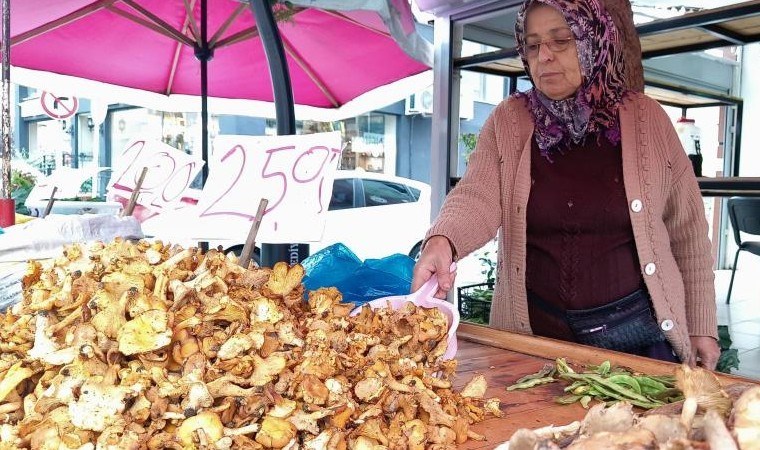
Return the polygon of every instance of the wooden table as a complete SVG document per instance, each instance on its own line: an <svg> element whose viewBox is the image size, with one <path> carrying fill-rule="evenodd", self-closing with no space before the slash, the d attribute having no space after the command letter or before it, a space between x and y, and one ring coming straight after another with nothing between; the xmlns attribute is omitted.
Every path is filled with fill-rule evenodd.
<svg viewBox="0 0 760 450"><path fill-rule="evenodd" d="M454 386L458 390L477 373L484 374L488 382L486 397L498 397L502 400L501 407L505 417L490 419L472 426L472 430L487 437L485 442L470 441L458 447L462 449L492 449L510 438L514 431L520 428L536 428L548 425L565 425L583 418L586 412L579 404L561 405L554 402L555 397L563 394L564 383L553 383L519 391L506 391L506 387L522 376L537 372L544 364L551 363L558 357L565 357L570 363L585 364L598 364L608 359L613 365L619 365L651 374L673 374L676 364L549 339L506 332L471 324L460 324L458 331L458 351L456 357L459 363ZM758 383L758 381L730 375L716 374L724 385L740 382Z"/></svg>

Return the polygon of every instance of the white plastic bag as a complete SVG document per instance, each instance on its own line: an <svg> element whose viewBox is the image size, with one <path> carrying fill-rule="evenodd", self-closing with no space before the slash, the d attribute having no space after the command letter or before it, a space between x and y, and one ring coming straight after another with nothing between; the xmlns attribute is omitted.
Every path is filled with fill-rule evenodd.
<svg viewBox="0 0 760 450"><path fill-rule="evenodd" d="M0 273L0 313L4 312L10 307L20 301L22 297L22 279L26 269L24 264L13 265L13 266L10 270Z"/></svg>
<svg viewBox="0 0 760 450"><path fill-rule="evenodd" d="M117 237L128 239L139 239L144 237L140 224L135 217L120 217L113 215L57 215L53 214L43 219L34 220L26 223L12 226L4 229L4 234L0 235L0 262L52 258L60 255L64 244L83 243L94 241L109 241Z"/></svg>

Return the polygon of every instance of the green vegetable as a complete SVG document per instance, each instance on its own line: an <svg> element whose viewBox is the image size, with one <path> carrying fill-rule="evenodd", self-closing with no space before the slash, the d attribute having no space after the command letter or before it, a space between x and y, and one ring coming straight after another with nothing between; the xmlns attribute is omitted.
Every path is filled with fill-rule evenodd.
<svg viewBox="0 0 760 450"><path fill-rule="evenodd" d="M608 403L618 401L626 401L641 408L650 409L670 402L677 401L683 398L682 394L675 386L675 378L671 376L654 376L638 373L619 367L613 368L608 360L597 366L587 366L584 371L577 372L562 358L558 358L555 363L555 367L545 366L538 373L524 376L506 390L526 389L539 385L563 380L569 383L563 390L568 394L555 399L558 403L565 404L580 402L583 407L587 408L592 400L596 399Z"/></svg>
<svg viewBox="0 0 760 450"><path fill-rule="evenodd" d="M640 393L647 395L655 395L669 388L666 385L659 381L651 377L643 376L635 376L634 378L640 387L641 388Z"/></svg>
<svg viewBox="0 0 760 450"><path fill-rule="evenodd" d="M554 367L550 364L546 364L536 373L527 375L522 377L515 381L515 384L520 384L527 381L535 379L540 378L550 377L554 375L555 371Z"/></svg>
<svg viewBox="0 0 760 450"><path fill-rule="evenodd" d="M598 366L594 366L592 365L588 366L588 370L593 371L599 374L600 375L608 375L611 369L611 363L607 360Z"/></svg>
<svg viewBox="0 0 760 450"><path fill-rule="evenodd" d="M609 377L606 379L609 381L616 384L626 386L632 389L638 394L642 394L642 389L640 385L637 380L633 377L629 375L621 374L617 374Z"/></svg>
<svg viewBox="0 0 760 450"><path fill-rule="evenodd" d="M564 395L566 396L562 396L555 398L555 402L561 404L571 404L577 402L581 400L583 396L579 395Z"/></svg>
<svg viewBox="0 0 760 450"><path fill-rule="evenodd" d="M592 388L588 385L582 385L576 387L572 390L573 394L578 395L583 395L588 393L591 389Z"/></svg>
<svg viewBox="0 0 760 450"><path fill-rule="evenodd" d="M564 359L565 358L558 358L556 361L557 372L561 374L572 373L574 373L574 370L568 365Z"/></svg>
<svg viewBox="0 0 760 450"><path fill-rule="evenodd" d="M535 378L531 379L518 383L516 383L506 388L509 391L520 389L525 389L537 386L539 385L551 383L557 381L554 377L544 377L542 378Z"/></svg>

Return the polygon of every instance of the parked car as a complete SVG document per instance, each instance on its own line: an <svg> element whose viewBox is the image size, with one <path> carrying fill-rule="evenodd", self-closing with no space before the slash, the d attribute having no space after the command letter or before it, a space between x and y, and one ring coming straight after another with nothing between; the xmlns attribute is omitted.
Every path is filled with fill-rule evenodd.
<svg viewBox="0 0 760 450"><path fill-rule="evenodd" d="M322 241L310 245L312 253L336 242L342 242L358 255L361 259L381 257L396 253L406 254L414 258L419 255L422 239L430 224L430 185L421 182L400 177L361 171L338 171L333 186L331 201L328 210L325 230Z"/></svg>
<svg viewBox="0 0 760 450"><path fill-rule="evenodd" d="M322 241L309 243L311 254L340 241L353 251L360 259L379 258L398 253L404 254L416 259L419 254L422 240L430 224L430 185L406 178L357 170L337 170L330 203L326 217L326 223ZM209 243L212 248L220 245L228 251L241 252L245 235L233 241L213 241ZM156 223L159 216L143 221L143 230L146 235L162 236ZM196 243L177 242L186 245L196 245Z"/></svg>

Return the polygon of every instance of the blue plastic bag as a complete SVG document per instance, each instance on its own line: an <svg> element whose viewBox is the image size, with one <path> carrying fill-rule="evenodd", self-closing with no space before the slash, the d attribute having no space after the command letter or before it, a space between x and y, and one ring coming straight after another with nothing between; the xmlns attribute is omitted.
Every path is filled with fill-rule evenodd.
<svg viewBox="0 0 760 450"><path fill-rule="evenodd" d="M395 254L379 259L368 259L363 262L348 248L340 242L321 250L302 261L305 271L303 282L307 292L318 288L335 286L342 294L344 302L350 302L358 306L377 298L396 295L404 295L410 293L414 260L408 256L400 254Z"/></svg>
<svg viewBox="0 0 760 450"><path fill-rule="evenodd" d="M307 291L314 290L323 287L336 286L361 266L362 262L351 250L341 243L337 243L323 249L311 255L302 261L305 272L303 283Z"/></svg>

